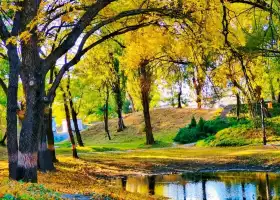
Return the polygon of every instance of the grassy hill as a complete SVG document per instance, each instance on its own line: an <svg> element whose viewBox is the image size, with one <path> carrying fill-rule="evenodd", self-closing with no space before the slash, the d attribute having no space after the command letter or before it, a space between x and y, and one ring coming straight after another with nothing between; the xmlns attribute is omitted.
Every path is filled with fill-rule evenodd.
<svg viewBox="0 0 280 200"><path fill-rule="evenodd" d="M145 145L144 121L142 112L137 112L124 116L124 122L127 127L123 132L117 132L117 119L113 119L109 121L109 125L112 139L110 142L104 131L104 126L103 122L98 122L88 128L88 130L82 132L82 136L86 147L84 148L80 148L80 151L84 150L89 151L106 151L131 149L142 148L146 148L151 147ZM172 146L173 140L179 128L186 126L190 121L193 115L198 119L201 117L205 119L209 119L219 112L213 109L208 110L204 109L195 109L185 108L181 109L171 108L165 108L163 109L157 109L151 110L151 117L154 135L155 139L158 142L152 147L165 147ZM67 148L71 146L69 142L63 142L57 145L60 146L59 151L66 150L65 147Z"/></svg>

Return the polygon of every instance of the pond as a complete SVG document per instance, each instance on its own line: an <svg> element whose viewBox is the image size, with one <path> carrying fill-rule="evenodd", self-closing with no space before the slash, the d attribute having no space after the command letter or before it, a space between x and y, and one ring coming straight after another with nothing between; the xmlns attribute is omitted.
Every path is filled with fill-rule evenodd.
<svg viewBox="0 0 280 200"><path fill-rule="evenodd" d="M149 194L167 197L171 199L178 200L233 200L231 199L238 200L269 199L280 199L280 174L275 173L255 172L210 172L205 173L194 173L178 174L164 175L142 176L137 176L125 177L115 180L117 185L127 191L135 193L140 193Z"/></svg>

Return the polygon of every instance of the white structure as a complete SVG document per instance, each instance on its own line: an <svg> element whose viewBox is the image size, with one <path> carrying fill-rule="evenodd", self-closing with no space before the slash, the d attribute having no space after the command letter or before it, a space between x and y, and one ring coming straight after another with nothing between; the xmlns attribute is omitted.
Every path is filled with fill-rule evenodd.
<svg viewBox="0 0 280 200"><path fill-rule="evenodd" d="M62 131L63 133L68 132L67 122L65 118L62 122ZM78 126L80 131L83 130L83 126L82 121L81 119L76 120L78 121ZM72 130L75 130L73 121L71 118L71 126Z"/></svg>

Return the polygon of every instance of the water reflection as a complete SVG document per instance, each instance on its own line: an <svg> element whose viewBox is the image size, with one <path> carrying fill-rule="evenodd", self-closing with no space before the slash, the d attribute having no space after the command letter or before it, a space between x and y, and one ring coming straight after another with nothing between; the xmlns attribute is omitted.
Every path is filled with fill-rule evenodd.
<svg viewBox="0 0 280 200"><path fill-rule="evenodd" d="M248 200L261 199L266 200L275 199L280 199L280 174L272 173L265 173L257 172L259 173L239 172L220 172L218 173L202 173L196 174L192 173L177 175L140 176L132 177L127 177L117 180L117 184L125 190L136 193L142 193L168 197L175 200L229 200L233 199L236 200Z"/></svg>

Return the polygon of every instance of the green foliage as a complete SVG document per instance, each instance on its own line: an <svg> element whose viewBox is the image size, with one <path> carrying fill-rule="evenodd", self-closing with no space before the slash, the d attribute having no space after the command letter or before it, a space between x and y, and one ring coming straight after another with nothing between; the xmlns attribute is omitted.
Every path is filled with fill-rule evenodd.
<svg viewBox="0 0 280 200"><path fill-rule="evenodd" d="M196 127L197 123L195 117L193 116L191 120L191 122L188 126L188 128L192 128Z"/></svg>
<svg viewBox="0 0 280 200"><path fill-rule="evenodd" d="M213 146L217 147L234 146L242 146L250 144L251 142L250 140L246 140L246 138L244 137L248 131L252 128L250 125L242 125L235 127L231 127L224 129L220 131L215 135L213 135L197 143L197 146Z"/></svg>
<svg viewBox="0 0 280 200"><path fill-rule="evenodd" d="M251 125L249 120L243 119L239 120L239 121L234 118L230 118L224 119L219 117L213 120L206 121L201 118L200 119L197 125L195 120L193 117L191 123L186 127L179 129L179 131L174 139L175 142L184 143L182 144L188 143L197 142L196 141L207 138L208 136L212 136L218 132L229 127L233 127L238 125L249 124Z"/></svg>
<svg viewBox="0 0 280 200"><path fill-rule="evenodd" d="M131 113L131 107L130 109L131 103L130 101L126 99L124 102L123 107L123 112L126 114Z"/></svg>
<svg viewBox="0 0 280 200"><path fill-rule="evenodd" d="M216 135L209 136L209 137L205 139L198 142L196 146L208 146L214 147L237 146L242 146L250 144L261 144L262 142L262 130L260 129L256 129L252 121L245 120L241 120L239 123L235 124L232 126L219 131L218 131ZM268 140L268 142L274 141L278 141L280 140L279 135L280 137L280 116L272 118L266 120L266 125L267 129L266 129Z"/></svg>
<svg viewBox="0 0 280 200"><path fill-rule="evenodd" d="M58 193L44 187L44 185L34 184L31 185L27 187L29 188L26 189L26 193L21 194L17 194L16 196L12 194L5 194L3 198L0 199L9 200L37 200L52 199L56 200L61 199L61 195ZM23 184L25 183L20 183Z"/></svg>

